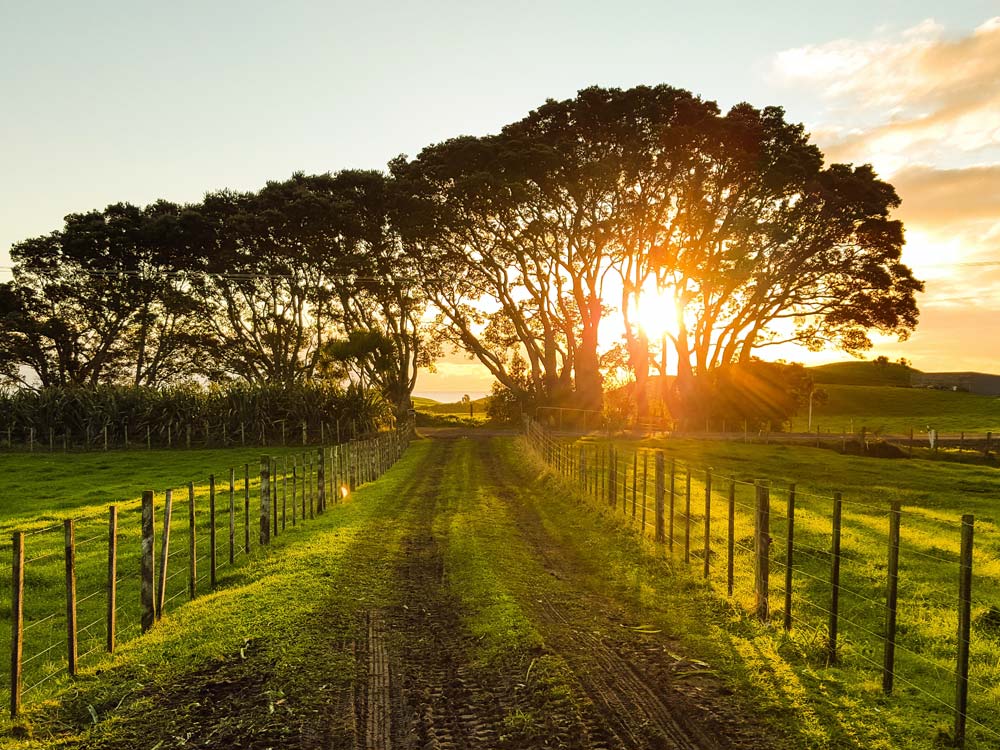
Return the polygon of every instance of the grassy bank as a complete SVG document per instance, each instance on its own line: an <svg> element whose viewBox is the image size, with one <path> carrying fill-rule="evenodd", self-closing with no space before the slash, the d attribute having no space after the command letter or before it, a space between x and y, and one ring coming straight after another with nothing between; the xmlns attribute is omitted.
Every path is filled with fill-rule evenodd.
<svg viewBox="0 0 1000 750"><path fill-rule="evenodd" d="M822 717L823 726L836 722L872 747L930 747L940 737L947 738L952 719L947 706L954 703L960 517L964 512L976 515L970 715L970 746L991 748L1000 737L987 728L1000 725L1000 636L992 608L1000 604L1000 529L995 498L1000 494L1000 475L995 469L917 461L878 461L801 447L725 444L691 441L620 443L616 513L632 523L631 492L634 464L639 466L638 512L634 523L640 527L645 496L648 535L653 529L652 449L663 448L669 462L675 461L673 543L660 550L697 580L704 575L706 470L711 474L709 585L725 600L726 578L726 497L732 478L736 492L735 547L736 576L730 637L747 640L739 646L745 658L756 655L775 695L803 690L802 706ZM880 694L889 501L903 502L896 697L887 700ZM772 590L770 627L761 631L748 617L753 608L753 482L759 478L771 481ZM839 665L826 667L826 628L831 595L829 582L832 492L844 493ZM790 483L796 483L795 557L793 564L792 630L785 636L781 632L787 532L786 502ZM577 460L580 444L587 447L590 467L595 465L590 441L574 445L572 456ZM646 455L650 480L642 492L643 460ZM875 725L886 728L887 735L865 734ZM686 512L688 474L691 480L690 513ZM622 463L627 467L626 485L622 485Z"/></svg>
<svg viewBox="0 0 1000 750"><path fill-rule="evenodd" d="M902 387L854 385L821 385L829 399L824 403L814 403L812 428L837 434L865 429L870 433L907 435L912 427L917 435L925 439L927 428L933 428L942 433L983 433L990 431L1000 436L1000 397L984 396L967 393ZM807 430L808 415L804 407L793 420L793 431Z"/></svg>
<svg viewBox="0 0 1000 750"><path fill-rule="evenodd" d="M356 666L348 648L319 649L317 643L344 643L363 638L364 624L349 613L387 597L388 567L372 561L390 559L397 551L401 533L383 520L400 512L400 498L406 496L429 452L429 443L417 443L382 481L362 487L343 504L279 537L271 546L228 574L220 590L173 609L151 633L123 645L114 657L100 656L86 664L75 682L62 677L47 687L47 694L59 697L56 704L36 695L19 730L2 725L8 737L5 748L41 748L60 743L68 747L125 748L154 745L156 737L181 745L185 726L200 722L212 728L212 742L224 747L229 736L242 747L270 747L297 737L315 735L317 743L342 741L347 735ZM329 715L331 705L344 704L343 717Z"/></svg>

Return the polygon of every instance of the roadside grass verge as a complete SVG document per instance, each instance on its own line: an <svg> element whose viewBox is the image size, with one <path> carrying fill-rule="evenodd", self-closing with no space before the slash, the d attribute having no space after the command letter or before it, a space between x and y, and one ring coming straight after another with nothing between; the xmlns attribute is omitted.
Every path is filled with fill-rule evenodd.
<svg viewBox="0 0 1000 750"><path fill-rule="evenodd" d="M1000 631L995 624L995 609L1000 603L1000 531L996 499L1000 494L1000 472L984 467L917 461L892 461L853 457L798 446L766 446L677 440L632 442L617 441L620 463L614 515L631 523L632 454L639 451L639 509L642 505L642 454L660 447L667 457L668 489L670 460L676 461L673 552L668 545L653 545L680 573L678 580L704 587L708 596L718 597L733 645L753 667L749 674L754 681L775 675L771 689L786 696L803 716L815 715L830 747L849 741L868 747L930 747L947 743L953 718L947 706L954 704L957 627L959 524L962 513L976 514L973 597L972 664L967 748L996 747L1000 715ZM881 695L882 639L887 558L888 506L893 499L903 502L895 697ZM771 619L765 627L753 622L753 480L771 481ZM830 589L832 492L843 491L844 515L841 580L840 665L827 668L825 656ZM787 487L796 482L795 554L792 583L793 628L789 634L782 633ZM735 596L726 600L726 499L730 478L736 479ZM710 466L713 482L708 580L701 583L704 562L705 472ZM650 452L646 533L652 535L653 504L652 457ZM691 472L691 513L685 514L687 470ZM582 445L593 452L592 440L574 443L574 458ZM622 464L627 466L629 492L622 485ZM685 538L690 544L689 564L684 562Z"/></svg>
<svg viewBox="0 0 1000 750"><path fill-rule="evenodd" d="M302 523L304 492L301 451L286 448L278 450L258 449L185 450L78 454L16 454L0 458L10 480L10 501L0 505L0 564L6 572L0 580L0 652L10 653L11 530L25 531L25 573L24 694L26 702L43 698L66 669L65 583L63 519L75 518L77 606L80 663L85 666L100 658L104 651L107 568L108 505L115 504L118 510L118 644L134 638L140 631L140 492L154 488L156 555L163 536L165 489L173 490L173 508L165 601L169 612L188 599L190 568L188 558L190 540L188 480L193 485L198 555L195 567L197 591L209 591L210 474L216 477L216 522L219 584L227 585L246 559L247 543L255 551L259 536L259 471L261 455L277 455L282 462L296 460L299 465L298 481L278 482L279 514L284 507L285 532ZM230 469L236 469L232 495L234 514L233 565L229 563ZM0 697L6 705L9 691L9 661L0 670ZM330 498L331 507L339 498Z"/></svg>
<svg viewBox="0 0 1000 750"><path fill-rule="evenodd" d="M25 720L16 727L0 725L8 739L0 746L13 748L70 747L102 748L171 747L209 738L199 734L210 731L214 746L269 747L304 738L318 746L342 743L350 733L355 665L349 642L365 638L358 610L385 599L392 569L388 562L398 551L401 528L384 520L406 510L400 504L431 450L429 442L417 442L379 482L359 488L345 504L334 507L311 523L281 537L234 572L224 588L177 608L145 636L123 645L117 654L86 666L76 680L62 679L51 700L28 705Z"/></svg>

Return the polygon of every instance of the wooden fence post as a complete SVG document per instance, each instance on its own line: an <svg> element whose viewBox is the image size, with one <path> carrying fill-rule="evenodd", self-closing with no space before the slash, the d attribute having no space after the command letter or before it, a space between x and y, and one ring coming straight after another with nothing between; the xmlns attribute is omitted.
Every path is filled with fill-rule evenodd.
<svg viewBox="0 0 1000 750"><path fill-rule="evenodd" d="M12 719L17 717L21 710L22 674L24 593L24 563L25 559L24 542L24 532L16 531L13 536L11 619L12 633L11 641L10 700L10 713Z"/></svg>
<svg viewBox="0 0 1000 750"><path fill-rule="evenodd" d="M141 545L140 549L141 557L140 581L141 589L140 595L141 601L141 631L144 633L151 629L155 621L154 582L154 533L154 495L152 490L142 492L141 521Z"/></svg>
<svg viewBox="0 0 1000 750"><path fill-rule="evenodd" d="M159 558L156 599L156 620L162 619L165 600L169 554L170 531L172 512L172 490L167 489L165 493L164 522L164 529L161 541L161 549Z"/></svg>
<svg viewBox="0 0 1000 750"><path fill-rule="evenodd" d="M690 564L690 547L691 525L691 469L689 465L685 472L686 477L685 488L685 509L684 513L685 521L684 544L684 560L685 564Z"/></svg>
<svg viewBox="0 0 1000 750"><path fill-rule="evenodd" d="M609 477L607 498L609 504L612 508L616 508L617 490L617 451L613 446L609 446Z"/></svg>
<svg viewBox="0 0 1000 750"><path fill-rule="evenodd" d="M668 519L668 547L671 552L673 551L674 541L675 502L676 459L672 458L670 468L669 498L668 505L669 510Z"/></svg>
<svg viewBox="0 0 1000 750"><path fill-rule="evenodd" d="M297 522L297 472L295 455L292 456L291 476L292 480L291 485L291 498L292 520L292 527L296 526Z"/></svg>
<svg viewBox="0 0 1000 750"><path fill-rule="evenodd" d="M269 457L263 455L260 460L260 519L259 542L261 546L267 546L270 542L270 523L271 501L269 478Z"/></svg>
<svg viewBox="0 0 1000 750"><path fill-rule="evenodd" d="M642 532L644 536L646 532L646 515L648 479L648 452L643 451L643 483L642 496L643 502L642 506L641 521Z"/></svg>
<svg viewBox="0 0 1000 750"><path fill-rule="evenodd" d="M196 517L195 496L193 482L188 482L189 536L189 598L192 600L196 598L197 580L197 548Z"/></svg>
<svg viewBox="0 0 1000 750"><path fill-rule="evenodd" d="M317 508L321 514L325 508L326 498L325 456L324 450L321 445L317 452Z"/></svg>
<svg viewBox="0 0 1000 750"><path fill-rule="evenodd" d="M234 565L235 555L235 533L236 529L235 516L235 469L231 467L229 471L229 495L228 518L229 523L228 534L229 539L228 560L230 565Z"/></svg>
<svg viewBox="0 0 1000 750"><path fill-rule="evenodd" d="M637 451L633 453L633 472L632 495L632 519L636 519L637 497L638 473L638 453Z"/></svg>
<svg viewBox="0 0 1000 750"><path fill-rule="evenodd" d="M279 535L278 510L278 491L277 462L276 457L269 457L269 479L271 504L269 529L272 538L277 538Z"/></svg>
<svg viewBox="0 0 1000 750"><path fill-rule="evenodd" d="M660 543L664 543L664 493L665 489L664 472L664 455L662 451L657 451L655 458L655 531L655 540Z"/></svg>
<svg viewBox="0 0 1000 750"><path fill-rule="evenodd" d="M313 485L312 457L311 453L305 453L303 461L305 468L304 473L305 487L308 492L308 496L309 516L310 520L315 519Z"/></svg>
<svg viewBox="0 0 1000 750"><path fill-rule="evenodd" d="M794 532L796 489L796 483L790 483L788 491L786 518L786 539L785 572L783 625L786 632L792 629L792 588L793 582L792 578L794 557Z"/></svg>
<svg viewBox="0 0 1000 750"><path fill-rule="evenodd" d="M957 667L955 725L954 738L958 747L964 747L966 733L970 640L973 550L974 516L966 514L962 518L960 559Z"/></svg>
<svg viewBox="0 0 1000 750"><path fill-rule="evenodd" d="M75 523L73 519L65 519L64 523L65 547L66 616L68 673L72 676L76 676L78 652L77 624L76 577L75 562L76 554L75 541Z"/></svg>
<svg viewBox="0 0 1000 750"><path fill-rule="evenodd" d="M704 555L703 578L709 578L711 549L711 504L712 482L711 467L705 471L705 507L704 530Z"/></svg>
<svg viewBox="0 0 1000 750"><path fill-rule="evenodd" d="M213 591L217 587L217 549L216 506L216 486L214 473L209 475L209 512L210 520L209 549L210 575L210 586Z"/></svg>
<svg viewBox="0 0 1000 750"><path fill-rule="evenodd" d="M116 642L116 616L117 594L117 538L118 516L116 505L110 505L109 511L108 552L107 579L106 637L106 649L108 653L114 653Z"/></svg>
<svg viewBox="0 0 1000 750"><path fill-rule="evenodd" d="M281 513L281 528L283 532L286 528L287 512L287 455L282 457L283 458L282 469L282 490Z"/></svg>
<svg viewBox="0 0 1000 750"><path fill-rule="evenodd" d="M727 595L731 597L733 595L734 583L734 564L735 542L735 510L736 482L735 477L731 477L729 482L728 503L727 554Z"/></svg>
<svg viewBox="0 0 1000 750"><path fill-rule="evenodd" d="M622 497L623 503L623 515L627 515L628 507L627 509L628 497L628 461L623 456L622 469L622 475L623 493Z"/></svg>
<svg viewBox="0 0 1000 750"><path fill-rule="evenodd" d="M250 493L249 470L249 464L244 464L244 550L246 554L250 554Z"/></svg>
<svg viewBox="0 0 1000 750"><path fill-rule="evenodd" d="M769 533L770 521L770 500L769 489L763 481L758 480L756 487L755 538L755 581L756 615L761 622L767 622L769 618L769 555L771 542Z"/></svg>
<svg viewBox="0 0 1000 750"><path fill-rule="evenodd" d="M832 530L831 565L831 603L829 617L827 655L829 664L837 664L837 645L839 610L841 553L842 501L841 492L834 492L834 499Z"/></svg>
<svg viewBox="0 0 1000 750"><path fill-rule="evenodd" d="M894 660L897 624L898 571L900 539L901 503L897 501L892 501L889 519L888 557L888 566L886 610L885 641L883 659L883 691L885 695L891 695L893 690L894 674Z"/></svg>
<svg viewBox="0 0 1000 750"><path fill-rule="evenodd" d="M306 478L305 465L304 457L303 455L302 470L302 483L301 506L301 519L304 523L306 519L306 486L305 482ZM293 471L296 469L293 465Z"/></svg>

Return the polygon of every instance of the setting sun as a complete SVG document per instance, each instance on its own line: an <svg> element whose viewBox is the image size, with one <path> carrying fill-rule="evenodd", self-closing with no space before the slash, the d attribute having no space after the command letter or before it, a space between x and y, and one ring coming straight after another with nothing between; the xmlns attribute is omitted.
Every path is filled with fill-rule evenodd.
<svg viewBox="0 0 1000 750"><path fill-rule="evenodd" d="M678 327L675 296L670 292L653 288L643 292L637 306L636 313L639 325L651 340L658 340L663 337L676 335Z"/></svg>

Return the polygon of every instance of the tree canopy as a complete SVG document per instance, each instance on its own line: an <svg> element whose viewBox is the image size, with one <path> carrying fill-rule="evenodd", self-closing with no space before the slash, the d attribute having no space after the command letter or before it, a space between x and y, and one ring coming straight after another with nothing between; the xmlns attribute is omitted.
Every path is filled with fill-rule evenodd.
<svg viewBox="0 0 1000 750"><path fill-rule="evenodd" d="M787 122L781 108L738 104L727 112L683 89L662 85L627 89L587 88L568 100L548 102L492 135L457 137L391 161L388 173L355 170L315 175L297 174L247 194L220 190L189 206L160 201L144 208L124 204L66 217L64 228L14 246L15 280L0 286L0 377L46 385L117 383L154 386L194 377L288 386L326 377L378 388L400 410L407 408L419 366L429 366L448 344L476 356L516 402L601 407L604 377L612 361L623 361L634 376L641 414L650 370L676 365L678 393L691 389L693 380L736 364L746 367L764 348L792 341L813 349L834 346L856 355L870 348L872 332L906 337L917 323L916 295L923 286L900 261L904 227L892 215L899 196L866 165L827 164L801 125ZM661 337L650 337L649 295L665 299L674 322Z"/></svg>

